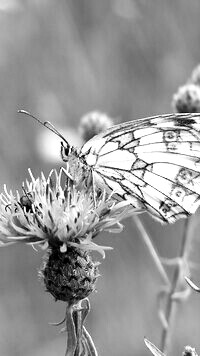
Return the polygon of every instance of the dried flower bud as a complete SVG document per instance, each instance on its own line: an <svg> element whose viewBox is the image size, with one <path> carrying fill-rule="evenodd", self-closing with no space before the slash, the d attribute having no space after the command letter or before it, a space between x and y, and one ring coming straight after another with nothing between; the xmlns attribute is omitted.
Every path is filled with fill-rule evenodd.
<svg viewBox="0 0 200 356"><path fill-rule="evenodd" d="M80 133L82 137L85 142L92 138L94 136L107 129L113 125L113 120L106 115L106 114L96 111L87 114L81 118L79 127Z"/></svg>
<svg viewBox="0 0 200 356"><path fill-rule="evenodd" d="M98 262L93 262L90 253L77 248L69 247L66 252L62 253L59 249L49 249L44 258L44 262L39 274L45 285L47 291L53 295L55 299L67 302L71 305L89 296L95 289L96 280L99 275L98 270Z"/></svg>
<svg viewBox="0 0 200 356"><path fill-rule="evenodd" d="M192 72L191 76L189 80L189 82L197 85L200 86L200 65L198 65Z"/></svg>
<svg viewBox="0 0 200 356"><path fill-rule="evenodd" d="M181 86L178 90L178 92L174 94L172 104L175 110L180 113L188 112L192 113L196 112L200 112L200 87L194 84L187 84L183 86Z"/></svg>
<svg viewBox="0 0 200 356"><path fill-rule="evenodd" d="M182 354L182 356L198 356L196 352L195 348L193 348L190 346L185 346L184 350Z"/></svg>

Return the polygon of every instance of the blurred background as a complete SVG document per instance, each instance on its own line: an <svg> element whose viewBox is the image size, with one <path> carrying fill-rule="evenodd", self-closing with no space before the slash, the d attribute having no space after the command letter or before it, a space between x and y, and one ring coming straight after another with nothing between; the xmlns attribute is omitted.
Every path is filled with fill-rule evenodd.
<svg viewBox="0 0 200 356"><path fill-rule="evenodd" d="M47 174L51 168L60 166L59 149L60 140L28 117L16 113L18 109L26 109L43 120L49 120L75 145L81 145L81 139L77 132L80 117L92 110L100 110L115 118L115 123L151 115L172 112L171 100L179 85L184 84L194 68L200 61L200 26L199 21L200 1L175 0L171 1L146 0L0 0L0 183L2 191L4 182L11 189L20 188L30 166L35 177L42 171ZM119 356L145 355L149 354L143 343L144 335L159 347L161 335L161 326L157 310L157 296L162 286L162 280L133 222L130 218L125 224L125 230L119 235L105 234L98 237L97 243L114 247L114 251L106 252L106 258L100 267L101 276L97 285L98 292L90 297L92 309L87 321L87 327L93 338L100 355ZM59 329L48 324L62 319L66 306L60 302L55 303L52 297L45 292L37 277L37 272L42 260L42 251L37 253L27 246L14 245L0 250L0 356L44 356L65 355L65 334L59 334ZM181 355L184 345L189 344L200 351L200 296L192 293L189 299L179 307L173 330L171 354ZM142 219L160 255L166 257L173 257L177 255L184 226L183 220L172 226L162 226L144 214ZM198 227L196 231L191 257L198 262L200 252ZM198 269L193 273L198 284L200 280Z"/></svg>

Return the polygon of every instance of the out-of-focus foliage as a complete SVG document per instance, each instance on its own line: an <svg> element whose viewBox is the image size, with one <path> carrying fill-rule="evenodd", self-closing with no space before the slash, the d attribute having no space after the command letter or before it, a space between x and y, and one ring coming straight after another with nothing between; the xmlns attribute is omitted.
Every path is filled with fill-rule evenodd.
<svg viewBox="0 0 200 356"><path fill-rule="evenodd" d="M0 0L0 165L1 169L0 184L6 183L13 188L20 187L21 182L27 175L27 170L30 166L36 177L42 170L47 173L55 164L39 153L45 149L41 132L45 129L27 117L17 114L17 109L26 109L44 120L49 120L58 128L68 130L70 143L75 144L81 140L76 135L79 118L90 110L98 110L106 112L118 122L171 111L171 99L178 86L184 83L190 74L193 67L199 62L200 54L199 42L200 34L199 16L200 1L175 0L171 1L145 0ZM156 297L161 285L161 280L132 222L128 221L124 232L121 236L105 235L99 238L99 243L115 246L114 252L109 252L101 267L102 278L98 282L98 293L93 295L91 299L92 311L88 319L88 328L101 355L119 356L139 355L147 352L143 343L144 334L159 347L161 328L156 309ZM65 306L61 303L55 303L44 291L37 279L37 268L41 262L41 252L35 253L30 247L12 246L6 249L0 249L0 354L8 356L25 356L64 355L65 337L58 335L57 330L47 323L63 318ZM198 312L200 300L198 295L193 295L180 311L177 318L173 342L174 354L180 354L185 344L191 344L199 348L200 316ZM161 255L172 257L176 256L183 225L180 221L176 225L163 227L148 217L144 216L145 223L156 244ZM52 150L51 143L52 133L45 133L49 138L49 150ZM196 254L200 253L198 242L195 241Z"/></svg>

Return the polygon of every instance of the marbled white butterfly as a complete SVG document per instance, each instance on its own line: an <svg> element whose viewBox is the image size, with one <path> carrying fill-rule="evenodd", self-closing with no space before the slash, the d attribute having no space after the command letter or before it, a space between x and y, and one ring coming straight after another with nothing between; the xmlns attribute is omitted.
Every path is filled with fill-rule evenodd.
<svg viewBox="0 0 200 356"><path fill-rule="evenodd" d="M200 113L188 113L186 114L178 114L160 115L136 120L116 125L97 135L84 144L80 150L70 146L63 136L48 122L43 123L36 119L55 133L65 142L61 144L61 153L63 161L68 163L69 171L75 180L80 174L95 187L113 191L117 199L126 200L137 209L145 210L162 222L172 223L181 218L187 217L195 212L200 204Z"/></svg>

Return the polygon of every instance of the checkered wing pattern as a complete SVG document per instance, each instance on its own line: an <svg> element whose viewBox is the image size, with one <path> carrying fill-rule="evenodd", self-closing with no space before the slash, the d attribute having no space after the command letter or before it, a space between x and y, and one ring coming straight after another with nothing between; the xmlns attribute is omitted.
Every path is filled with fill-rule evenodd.
<svg viewBox="0 0 200 356"><path fill-rule="evenodd" d="M112 127L106 131L94 137L82 146L80 156L91 169L95 185L113 191L117 199L126 199L133 207L144 209L160 221L173 223L180 218L189 216L194 213L200 204L200 114L173 114L156 116L120 124Z"/></svg>

